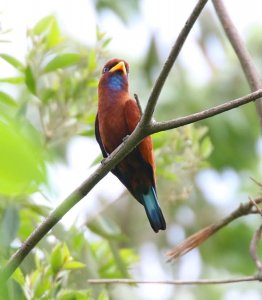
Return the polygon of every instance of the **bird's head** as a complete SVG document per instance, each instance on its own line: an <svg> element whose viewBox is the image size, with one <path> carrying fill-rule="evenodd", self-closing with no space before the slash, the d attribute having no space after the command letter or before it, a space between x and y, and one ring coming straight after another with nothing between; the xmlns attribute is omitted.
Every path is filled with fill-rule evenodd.
<svg viewBox="0 0 262 300"><path fill-rule="evenodd" d="M109 89L113 91L119 91L128 90L128 80L129 66L127 62L123 60L117 59L111 59L111 60L107 62L103 68L102 73L102 75L100 79L99 85L105 88Z"/></svg>

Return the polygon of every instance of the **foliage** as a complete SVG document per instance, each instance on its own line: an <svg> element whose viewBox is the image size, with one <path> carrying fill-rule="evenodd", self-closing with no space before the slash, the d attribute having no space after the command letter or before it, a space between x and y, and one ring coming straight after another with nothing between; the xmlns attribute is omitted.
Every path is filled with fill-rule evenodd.
<svg viewBox="0 0 262 300"><path fill-rule="evenodd" d="M33 28L28 30L28 36L30 47L24 63L5 53L0 54L1 59L8 63L17 70L18 75L11 78L0 78L1 82L20 89L17 99L4 90L0 90L0 104L2 108L0 117L0 137L1 143L0 154L1 178L0 191L2 195L1 210L1 263L3 264L44 217L50 212L50 208L43 204L36 203L32 193L43 190L43 186L49 184L46 180L46 165L62 158L69 139L77 134L89 136L94 136L93 127L96 97L97 79L97 66L109 41L103 32L97 31L97 44L90 49L64 36L54 16L47 16L38 22ZM135 258L131 249L122 249L119 254L110 237L104 235L100 228L96 226L96 234L105 240L88 244L84 234L78 233L74 228L66 233L62 225L55 236L55 243L48 241L42 241L34 253L31 253L25 266L15 272L7 287L2 286L2 294L5 299L73 299L107 299L107 292L102 289L91 290L86 288L87 275L84 280L77 280L71 274L84 269L91 264L97 271L97 276L107 275L113 277L128 275L127 267ZM68 246L74 250L74 257L79 257L74 260ZM66 244L64 240L66 235L68 239ZM31 111L35 113L31 118Z"/></svg>
<svg viewBox="0 0 262 300"><path fill-rule="evenodd" d="M254 108L250 105L242 109L219 116L200 124L187 126L174 131L157 133L153 137L157 165L158 195L168 220L168 234L153 235L139 204L131 200L126 202L126 194L121 194L121 201L109 207L105 199L100 199L102 210L93 218L86 220L86 226L66 228L59 223L39 244L15 273L7 286L2 286L0 299L88 299L119 299L116 291L106 287L87 285L87 278L131 278L133 269L140 263L139 252L146 244L158 249L156 259L165 271L170 268L163 261L163 251L178 242L177 231L187 236L223 215L224 211L205 198L195 179L201 170L208 168L219 170L230 168L239 171L257 172L257 158L256 145L258 128ZM54 16L50 15L42 19L28 31L29 50L23 62L7 53L0 53L0 59L10 65L17 71L17 75L10 78L1 78L0 100L0 262L3 266L6 261L51 210L51 203L47 200L38 202L37 197L51 187L46 166L65 160L67 148L72 138L79 135L94 139L94 125L97 96L97 78L106 55L106 48L110 40L104 33L97 29L97 43L92 47L87 47L65 36ZM170 76L156 113L157 119L166 119L194 112L206 107L245 94L247 89L233 58L220 33L213 26L211 31L206 22L209 15L204 15L200 24L199 48L209 64L211 78L204 84L196 84L188 74L187 67L180 62ZM213 274L211 270L242 274L255 271L248 256L248 246L254 227L253 223L239 220L235 225L220 233L200 249L203 275ZM138 75L130 78L133 86L140 88L143 97L148 94L155 76L155 70L160 67L161 58L158 52L158 39L152 34L147 53L140 69L134 67L138 62L133 62L131 72ZM127 4L132 12L137 12L139 2L94 1L99 13L110 9L126 23L129 19ZM214 38L221 47L228 63L219 66L208 50L210 38ZM222 292L211 286L207 293L213 299L220 297ZM258 61L260 57L259 47L255 47L257 39L252 35L251 42L257 50ZM184 263L180 261L175 266L175 278ZM201 298L205 297L202 290L194 288L195 294ZM253 191L251 184L245 190ZM175 227L175 238L171 235ZM242 194L239 190L236 197Z"/></svg>

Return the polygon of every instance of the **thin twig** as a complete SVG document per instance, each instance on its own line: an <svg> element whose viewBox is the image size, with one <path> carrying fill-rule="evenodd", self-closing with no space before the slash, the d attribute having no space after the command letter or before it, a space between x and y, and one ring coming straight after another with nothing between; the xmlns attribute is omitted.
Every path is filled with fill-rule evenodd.
<svg viewBox="0 0 262 300"><path fill-rule="evenodd" d="M253 214L252 208L254 204L249 201L248 203L242 204L234 211L224 218L218 222L210 225L190 236L182 242L168 252L169 261L174 260L183 255L187 253L200 245L209 238L216 232L224 227L236 219L245 215L247 215L252 212ZM253 201L257 204L262 202L262 198L258 198Z"/></svg>
<svg viewBox="0 0 262 300"><path fill-rule="evenodd" d="M162 87L175 60L189 32L203 7L207 1L199 1L192 15L181 32L175 46L174 46L168 59L159 77L161 77L156 83L150 96L147 108L141 122L142 124L136 128L125 143L121 145L106 158L103 164L98 167L94 173L67 197L46 219L43 223L39 225L36 229L10 259L5 267L1 271L0 276L0 280L5 280L9 278L14 271L21 263L27 255L35 246L73 206L77 203L114 167L127 155L131 152L134 148L145 136L153 132L156 132L156 128L150 132L148 126L151 121L153 112ZM207 117L204 111L197 114L181 118L170 122L171 126L166 125L168 130L169 129L177 127L198 121ZM240 99L240 103L233 101L232 106L218 112L213 113L213 115L238 106L243 105L262 96L262 90L261 90ZM210 110L207 110L211 117Z"/></svg>
<svg viewBox="0 0 262 300"><path fill-rule="evenodd" d="M171 51L171 53L166 62L163 69L160 74L149 98L145 113L144 113L140 123L128 139L116 149L104 160L103 164L98 167L93 174L69 195L34 231L14 254L10 259L7 264L0 272L0 282L8 279L28 254L35 246L55 225L67 212L83 198L87 195L92 188L111 170L132 151L145 136L150 134L147 128L151 121L153 112L161 90L167 78L169 72L188 34L193 26L204 6L208 0L199 0L189 18L183 28Z"/></svg>
<svg viewBox="0 0 262 300"><path fill-rule="evenodd" d="M256 231L251 241L250 246L250 252L251 256L255 263L260 275L262 275L262 263L257 254L257 252L258 244L261 238L262 232L262 224Z"/></svg>
<svg viewBox="0 0 262 300"><path fill-rule="evenodd" d="M247 276L234 278L224 279L217 279L213 280L208 279L190 280L145 280L123 279L89 279L87 282L90 284L158 284L179 285L194 285L223 284L236 283L252 281L261 281L261 280L260 276L256 275L254 276Z"/></svg>
<svg viewBox="0 0 262 300"><path fill-rule="evenodd" d="M255 183L261 188L262 188L262 183L261 183L252 177L249 178Z"/></svg>
<svg viewBox="0 0 262 300"><path fill-rule="evenodd" d="M248 197L249 201L252 202L252 203L256 209L258 213L262 216L262 211L258 205L252 197Z"/></svg>
<svg viewBox="0 0 262 300"><path fill-rule="evenodd" d="M138 96L135 92L134 97L135 99L141 114L142 116L143 112L142 107Z"/></svg>
<svg viewBox="0 0 262 300"><path fill-rule="evenodd" d="M0 272L0 280L7 280L28 254L35 246L57 223L64 215L86 195L87 195L92 188L113 168L129 153L133 150L136 145L143 139L145 134L150 134L157 131L155 127L159 126L159 131L164 129L157 124L150 128L151 132L142 132L141 128L138 126L130 136L127 141L122 144L108 156L98 168L77 188L58 206L54 210L34 231L24 242L20 248L15 252L6 265ZM210 109L185 117L179 118L169 123L172 125L165 124L166 129L169 129L193 123L205 118ZM247 103L247 100L252 101L262 96L262 90L261 90L243 97L226 103L231 109L237 106L243 105ZM233 104L230 106L230 102ZM217 113L223 112L223 110Z"/></svg>
<svg viewBox="0 0 262 300"><path fill-rule="evenodd" d="M219 19L228 38L239 60L246 78L249 84L251 91L255 91L262 88L262 85L259 74L253 61L238 31L229 15L225 6L222 0L212 0L214 7ZM260 124L262 127L262 98L256 102L257 113L258 112L260 120Z"/></svg>

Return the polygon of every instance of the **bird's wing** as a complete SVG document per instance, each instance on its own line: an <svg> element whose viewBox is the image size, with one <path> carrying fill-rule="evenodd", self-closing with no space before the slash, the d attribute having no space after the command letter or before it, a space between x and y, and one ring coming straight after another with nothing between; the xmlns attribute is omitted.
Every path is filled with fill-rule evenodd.
<svg viewBox="0 0 262 300"><path fill-rule="evenodd" d="M108 155L107 151L106 151L102 142L99 130L99 125L98 114L96 115L95 126L95 136L98 143L100 147L103 157L106 158Z"/></svg>
<svg viewBox="0 0 262 300"><path fill-rule="evenodd" d="M143 139L143 141L139 144L138 149L139 155L140 155L142 159L150 169L150 173L152 173L153 179L154 184L155 182L155 166L153 152L153 147L151 137L147 137ZM132 133L140 120L141 116L141 113L139 108L137 104L134 100L131 99L126 102L125 107L125 116L128 129L130 134Z"/></svg>
<svg viewBox="0 0 262 300"><path fill-rule="evenodd" d="M99 123L98 114L96 115L95 126L95 133L96 139L100 147L102 154L104 158L108 157L108 155L109 155L105 149L105 148L102 141L99 130ZM131 187L129 183L123 174L119 171L117 167L116 167L110 171L112 172L112 173L119 178L119 179L128 189L132 194L132 190Z"/></svg>
<svg viewBox="0 0 262 300"><path fill-rule="evenodd" d="M134 100L130 99L131 100L126 101L125 106L125 117L128 129L130 134L132 133L140 120L141 116L141 113L137 104Z"/></svg>

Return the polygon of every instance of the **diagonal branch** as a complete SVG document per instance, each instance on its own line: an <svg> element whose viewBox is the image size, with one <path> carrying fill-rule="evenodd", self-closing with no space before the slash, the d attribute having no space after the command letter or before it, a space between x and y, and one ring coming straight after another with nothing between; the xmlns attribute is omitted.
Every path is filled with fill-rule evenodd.
<svg viewBox="0 0 262 300"><path fill-rule="evenodd" d="M156 131L154 126L159 126L156 124L149 128L152 132L142 133L142 129L138 126L128 139L115 150L105 160L96 170L93 174L69 195L34 231L17 251L10 259L5 267L0 271L0 280L7 280L28 254L35 246L58 222L64 215L86 195L87 195L92 188L113 168L129 153L133 150L136 145L143 139L145 135L149 134ZM205 118L210 109L185 117L179 118L173 121L170 121L172 125L176 122L176 126L171 126L168 129L177 127L195 122ZM262 90L258 91L241 98L239 104L239 99L233 100L226 103L223 105L231 105L230 109L247 103L247 100L252 101L262 96ZM223 109L216 113L223 113Z"/></svg>
<svg viewBox="0 0 262 300"><path fill-rule="evenodd" d="M216 13L230 42L233 47L242 67L244 73L250 87L251 91L255 91L262 88L262 83L259 74L253 61L238 31L230 17L224 4L222 0L212 0ZM262 126L262 99L256 102L256 108L259 115L261 128Z"/></svg>
<svg viewBox="0 0 262 300"><path fill-rule="evenodd" d="M34 231L14 254L10 259L7 264L0 272L0 282L8 279L28 254L35 246L57 223L67 212L83 198L87 195L92 188L111 170L126 156L132 151L135 147L145 136L151 134L147 128L151 121L155 106L162 88L167 78L168 74L176 59L189 33L203 8L208 0L199 0L196 5L192 13L188 19L175 43L167 60L158 78L150 96L146 110L139 124L129 138L106 158L102 165L99 166L93 174L69 195Z"/></svg>
<svg viewBox="0 0 262 300"><path fill-rule="evenodd" d="M257 91L244 97L231 101L215 108L200 112L192 115L167 122L152 124L152 117L156 103L169 72L173 65L187 36L193 25L207 1L208 0L199 0L193 12L190 16L176 42L158 78L150 96L147 107L140 123L128 139L121 145L96 169L94 173L68 196L34 231L17 251L10 259L5 267L0 271L0 280L7 280L21 263L27 255L35 246L75 204L76 204L112 169L127 155L128 155L145 136L160 130L165 130L189 124L226 111L255 100L262 96L262 90Z"/></svg>
<svg viewBox="0 0 262 300"><path fill-rule="evenodd" d="M172 48L168 57L155 83L151 93L149 97L147 105L145 109L145 112L142 118L141 122L141 126L148 125L151 121L154 111L156 104L162 89L171 69L179 54L181 49L184 44L189 33L200 14L208 0L199 0L196 5L181 31L176 41L176 42Z"/></svg>

